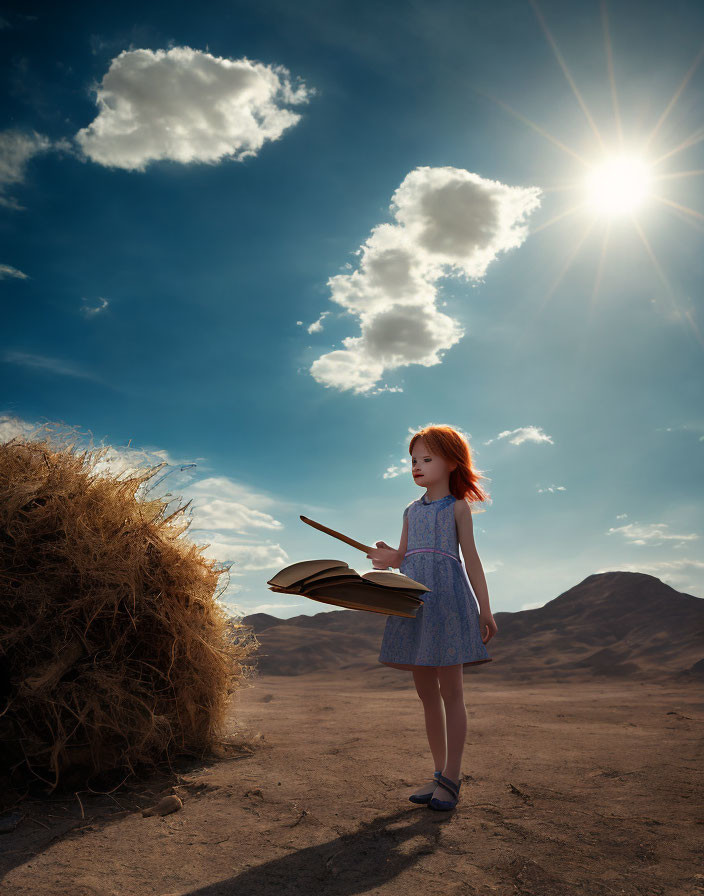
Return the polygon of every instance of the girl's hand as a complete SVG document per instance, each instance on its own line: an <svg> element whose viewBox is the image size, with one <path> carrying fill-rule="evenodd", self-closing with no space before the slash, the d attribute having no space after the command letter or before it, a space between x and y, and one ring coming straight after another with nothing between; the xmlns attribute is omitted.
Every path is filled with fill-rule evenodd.
<svg viewBox="0 0 704 896"><path fill-rule="evenodd" d="M386 570L389 566L393 567L398 559L398 552L382 541L377 541L376 546L365 556L373 561L373 569L381 569Z"/></svg>
<svg viewBox="0 0 704 896"><path fill-rule="evenodd" d="M498 629L490 610L482 610L479 614L479 619L480 631L484 645L497 633Z"/></svg>

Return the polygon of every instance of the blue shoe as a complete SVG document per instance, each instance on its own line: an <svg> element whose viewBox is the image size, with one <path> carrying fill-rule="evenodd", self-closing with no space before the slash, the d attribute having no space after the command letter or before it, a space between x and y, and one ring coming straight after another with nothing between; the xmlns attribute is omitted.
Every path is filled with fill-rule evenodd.
<svg viewBox="0 0 704 896"><path fill-rule="evenodd" d="M426 795L417 796L412 794L409 798L410 802L421 804L428 804L432 797L433 791L431 791ZM435 771L434 776L433 783L437 783L440 777L442 777L441 771Z"/></svg>
<svg viewBox="0 0 704 896"><path fill-rule="evenodd" d="M461 785L461 780L456 784L450 779L440 774L437 778L439 786L445 789L453 796L453 800L449 801L445 801L432 798L428 803L428 807L435 810L440 810L447 811L455 808L459 798L459 793Z"/></svg>

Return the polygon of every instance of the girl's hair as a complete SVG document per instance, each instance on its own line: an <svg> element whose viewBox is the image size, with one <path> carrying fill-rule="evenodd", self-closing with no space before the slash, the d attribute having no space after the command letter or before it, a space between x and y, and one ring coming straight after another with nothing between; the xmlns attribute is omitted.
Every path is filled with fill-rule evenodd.
<svg viewBox="0 0 704 896"><path fill-rule="evenodd" d="M487 478L480 475L480 471L473 467L471 449L465 436L449 425L430 425L416 432L411 439L409 447L409 454L413 455L413 448L416 441L421 438L432 455L443 457L449 464L456 463L456 467L449 475L449 485L451 492L457 499L462 500L466 498L470 501L485 501L489 499L489 494L479 486L479 480Z"/></svg>

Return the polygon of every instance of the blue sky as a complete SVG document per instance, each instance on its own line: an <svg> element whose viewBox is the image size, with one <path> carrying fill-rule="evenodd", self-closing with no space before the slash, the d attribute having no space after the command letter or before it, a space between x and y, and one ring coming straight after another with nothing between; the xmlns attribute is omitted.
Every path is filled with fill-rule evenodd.
<svg viewBox="0 0 704 896"><path fill-rule="evenodd" d="M331 608L267 590L266 580L284 565L315 556L342 559L361 572L371 567L365 556L303 525L301 513L368 543L398 543L403 508L423 492L411 479L407 444L412 431L430 423L450 423L467 435L493 501L474 523L494 613L539 606L593 573L615 569L644 571L683 591L702 595L702 454L704 450L702 270L704 135L704 10L695 2L657 3L289 3L103 4L16 4L1 11L0 229L1 233L0 439L53 420L92 434L96 444L110 444L113 469L128 467L140 449L175 472L166 480L194 505L190 535L215 558L233 561L226 599L232 610L289 616ZM604 188L604 170L617 158L621 166Z"/></svg>

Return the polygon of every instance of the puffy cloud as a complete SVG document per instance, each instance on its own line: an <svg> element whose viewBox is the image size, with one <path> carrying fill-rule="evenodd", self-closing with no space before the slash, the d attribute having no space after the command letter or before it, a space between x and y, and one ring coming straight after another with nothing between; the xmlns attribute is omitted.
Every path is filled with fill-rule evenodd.
<svg viewBox="0 0 704 896"><path fill-rule="evenodd" d="M361 258L355 271L330 277L331 300L359 318L361 336L342 339L344 348L324 354L313 362L310 371L316 380L327 387L367 393L373 390L385 371L412 364L431 366L441 362L443 353L463 338L464 330L457 321L437 310L438 280L450 274L478 281L498 254L519 246L527 236L526 218L540 203L538 188L511 187L456 167L420 167L409 173L393 195L390 206L395 222L377 225L357 253Z"/></svg>
<svg viewBox="0 0 704 896"><path fill-rule="evenodd" d="M519 427L515 429L502 431L495 438L487 440L484 444L488 445L496 441L503 440L508 440L510 444L516 445L520 445L526 442L545 443L554 444L553 439L543 431L541 427L533 426L527 426L525 427Z"/></svg>
<svg viewBox="0 0 704 896"><path fill-rule="evenodd" d="M388 467L384 473L382 478L387 479L396 478L402 475L411 476L411 465L410 458L402 458L398 464L394 464Z"/></svg>
<svg viewBox="0 0 704 896"><path fill-rule="evenodd" d="M252 572L269 571L270 576L280 569L290 564L290 557L281 545L266 543L259 544L251 543L246 543L225 537L217 532L210 533L204 530L194 531L190 528L189 533L191 538L195 538L199 544L207 544L202 553L207 558L222 562L232 562L232 566L229 571L231 577L237 578ZM226 561L221 560L227 557Z"/></svg>
<svg viewBox="0 0 704 896"><path fill-rule="evenodd" d="M283 66L263 64L246 59L227 59L187 47L175 47L169 50L127 49L113 59L101 82L94 87L99 112L94 121L74 137L88 158L100 164L131 170L143 170L150 161L165 159L181 162L217 162L226 157L238 160L256 155L266 141L277 139L300 119L300 115L284 106L306 102L313 92L302 83L292 87L289 73Z"/></svg>
<svg viewBox="0 0 704 896"><path fill-rule="evenodd" d="M260 503L248 488L238 484L226 477L210 477L193 484L189 489L189 496L193 498L194 513L198 527L208 530L233 531L243 534L258 529L281 531L283 524L268 513L256 508Z"/></svg>
<svg viewBox="0 0 704 896"><path fill-rule="evenodd" d="M321 332L323 328L323 320L332 313L329 311L323 311L320 315L317 321L314 322L308 326L307 331L308 333ZM301 325L302 325L302 322L297 322Z"/></svg>
<svg viewBox="0 0 704 896"><path fill-rule="evenodd" d="M25 177L27 164L32 157L51 148L52 144L49 138L34 131L27 132L14 128L0 132L0 205L11 209L20 210L24 208L14 197L6 195L6 189L8 185L21 183Z"/></svg>
<svg viewBox="0 0 704 896"><path fill-rule="evenodd" d="M20 418L5 414L0 414L0 443L7 442L14 438L29 438L36 428L36 425L30 423Z"/></svg>

